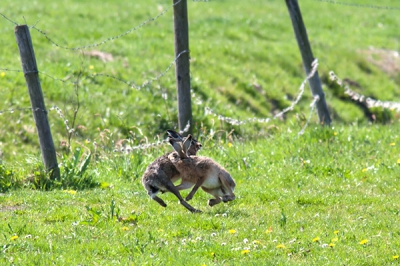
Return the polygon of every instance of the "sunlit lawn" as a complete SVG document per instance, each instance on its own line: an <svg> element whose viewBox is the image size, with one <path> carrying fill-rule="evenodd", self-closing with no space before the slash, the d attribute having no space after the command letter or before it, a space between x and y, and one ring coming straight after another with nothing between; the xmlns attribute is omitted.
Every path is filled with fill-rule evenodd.
<svg viewBox="0 0 400 266"><path fill-rule="evenodd" d="M395 125L390 127L372 126L363 127L351 126L332 129L310 128L301 138L284 128L273 137L251 143L236 140L204 141L205 146L201 154L214 158L229 170L237 181L236 200L227 204L222 204L211 208L207 206L208 195L200 190L190 204L204 211L200 214L190 214L171 193L160 195L169 205L164 209L148 197L140 182L140 177L148 163L168 149L168 147L131 154L112 154L90 165L89 171L104 187L88 190L59 190L44 192L25 189L12 190L1 195L0 226L1 230L2 264L13 263L17 265L116 264L189 265L377 265L396 264L400 249L400 227L398 222L400 213L399 182L399 127Z"/></svg>
<svg viewBox="0 0 400 266"><path fill-rule="evenodd" d="M288 106L298 93L299 86L305 77L300 56L284 1L227 1L189 2L191 69L193 99L194 133L204 145L200 155L212 157L227 169L237 181L236 201L211 207L206 206L209 195L200 190L190 203L204 213L191 215L170 193L160 195L168 205L165 209L148 197L139 180L148 164L171 148L165 144L125 153L122 148L161 141L165 136L165 129L177 127L176 90L172 63L174 59L171 3L159 1L61 1L18 1L4 0L0 12L20 24L36 25L31 32L52 131L63 176L62 183L49 183L42 164L26 86L21 70L12 22L0 17L0 44L2 51L0 70L0 200L0 264L13 265L398 265L400 252L400 184L400 128L395 110L386 110L387 124L368 123L360 108L335 95L327 78L331 69L342 79L348 78L358 93L382 100L398 101L399 72L395 70L399 63L394 57L390 70L385 67L387 56L398 50L398 27L400 19L395 10L361 8L308 0L300 2L313 50L320 63L319 71L334 123L329 127L320 126L315 113L308 119L312 97L307 90L294 110L286 114L286 120L233 126L205 113L205 106L219 114L236 119L266 118ZM64 49L59 46L72 47L91 46L84 51L96 50L112 54L113 61L104 62L84 54L82 50ZM158 78L137 92L126 83L145 84L154 77ZM69 141L65 121L77 132ZM397 2L386 0L378 4L395 6ZM357 1L363 4L377 5L376 1ZM373 109L378 118L382 116L382 109ZM130 32L109 42L108 38ZM51 106L59 107L63 115L56 112ZM72 117L79 104L76 121ZM86 160L88 168L81 167ZM304 128L304 135L297 135Z"/></svg>

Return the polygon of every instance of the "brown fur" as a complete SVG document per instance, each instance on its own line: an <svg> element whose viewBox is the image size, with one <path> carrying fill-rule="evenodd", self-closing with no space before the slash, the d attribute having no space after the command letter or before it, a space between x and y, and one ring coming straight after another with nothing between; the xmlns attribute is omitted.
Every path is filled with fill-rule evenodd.
<svg viewBox="0 0 400 266"><path fill-rule="evenodd" d="M202 156L192 156L186 159L181 157L176 151L168 155L169 159L173 164L181 175L182 183L175 188L179 190L187 189L193 187L193 188L186 198L187 202L191 199L200 187L206 192L214 196L215 198L208 201L209 206L214 206L222 201L225 202L234 200L235 198L234 190L236 185L235 182L229 173L220 165L210 158Z"/></svg>
<svg viewBox="0 0 400 266"><path fill-rule="evenodd" d="M166 207L166 203L160 198L156 194L159 192L170 192L174 194L179 200L182 205L192 212L201 212L194 208L183 199L179 191L173 183L180 179L180 173L169 159L171 152L161 156L148 166L142 177L142 183L148 194L152 199L158 202L161 206ZM191 139L191 144L188 150L190 154L196 154L199 149L201 148L201 144L194 139ZM176 132L173 133L177 134Z"/></svg>

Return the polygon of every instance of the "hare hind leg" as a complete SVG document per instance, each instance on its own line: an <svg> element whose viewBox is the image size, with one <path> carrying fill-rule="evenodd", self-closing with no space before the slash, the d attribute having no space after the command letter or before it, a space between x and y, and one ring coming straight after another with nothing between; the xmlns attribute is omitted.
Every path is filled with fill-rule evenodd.
<svg viewBox="0 0 400 266"><path fill-rule="evenodd" d="M225 172L226 173L221 172L219 175L219 180L220 180L222 185L221 190L222 191L224 195L222 197L223 202L233 201L236 197L233 191L236 185L229 173Z"/></svg>
<svg viewBox="0 0 400 266"><path fill-rule="evenodd" d="M211 188L202 187L203 190L209 194L213 195L216 198L208 200L208 205L211 207L222 202L222 200L220 196L222 193L222 192L221 188L217 188L209 189Z"/></svg>
<svg viewBox="0 0 400 266"><path fill-rule="evenodd" d="M161 191L159 187L154 185L151 185L147 183L144 183L144 186L147 191L147 194L154 200L161 205L161 206L166 207L167 205L163 200L156 195L157 193Z"/></svg>
<svg viewBox="0 0 400 266"><path fill-rule="evenodd" d="M151 194L151 192L148 192L148 195L154 200L160 204L161 206L166 207L167 205L163 200L154 194Z"/></svg>
<svg viewBox="0 0 400 266"><path fill-rule="evenodd" d="M209 199L208 204L210 207L214 207L213 206L220 203L221 202L221 198L217 197L219 198Z"/></svg>
<svg viewBox="0 0 400 266"><path fill-rule="evenodd" d="M225 195L222 197L222 201L225 203L229 201L231 201L235 200L236 196L235 198L235 195Z"/></svg>

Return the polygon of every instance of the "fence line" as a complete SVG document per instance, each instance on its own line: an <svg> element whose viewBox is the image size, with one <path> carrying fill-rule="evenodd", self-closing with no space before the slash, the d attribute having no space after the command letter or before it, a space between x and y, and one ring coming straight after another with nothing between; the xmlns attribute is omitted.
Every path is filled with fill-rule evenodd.
<svg viewBox="0 0 400 266"><path fill-rule="evenodd" d="M312 69L310 73L300 85L299 92L295 100L286 108L271 118L248 118L244 120L240 120L216 114L211 108L205 107L206 115L218 116L218 119L232 125L240 125L254 122L263 123L267 123L274 119L280 118L286 113L293 110L302 98L305 85L309 80L316 73L319 61L315 60L312 65ZM30 27L43 35L47 40L57 47L69 50L81 50L96 47L106 43L123 37L143 27L147 24L161 17L173 7L183 0L179 0L171 6L154 17L148 19L137 26L123 33L106 39L98 43L77 47L68 47L60 45L54 41L43 31L37 28L36 24ZM364 96L353 91L338 78L332 71L330 74L331 79L335 81L341 86L345 88L345 93L353 100L366 103L369 108L378 107L389 108L400 112L400 103L375 100L369 97ZM186 50L178 54L169 66L159 75L145 82L141 85L136 85L129 81L107 74L98 73L82 76L88 78L104 77L114 79L127 85L131 88L139 90L155 81L160 80L172 67L177 61L182 54L190 53ZM329 0L314 0L314 1L340 5L344 5L356 7L392 10L400 10L400 7L377 6L373 5L355 4ZM49 111L56 111L60 118L62 119L68 133L75 133L75 129L71 128L68 121L60 108L56 106L52 106ZM315 110L319 97L313 97L310 107L310 114L305 124L298 135L302 135L307 127ZM126 148L130 150L145 149L158 146L163 144L167 141L163 140L152 143L143 144ZM39 111L48 112L38 108L13 108L15 109L0 110L0 115L7 113L13 113L16 111L22 111L31 110L37 112ZM57 78L43 72L39 73L56 81L77 85L77 81L70 81L65 79ZM190 120L181 132L182 133L188 132L190 128ZM0 70L14 72L24 72L21 70L14 70L6 68L0 68ZM0 14L3 18L18 26L18 24L1 13ZM191 0L195 2L210 2L207 0ZM96 146L96 142L92 143Z"/></svg>
<svg viewBox="0 0 400 266"><path fill-rule="evenodd" d="M356 92L350 89L350 87L342 82L342 80L337 77L333 71L332 70L329 74L331 80L337 83L340 87L344 88L344 93L347 95L353 100L358 102L362 102L366 104L367 108L381 107L382 108L390 109L393 111L400 112L400 103L396 102L386 101L377 100L363 95Z"/></svg>
<svg viewBox="0 0 400 266"><path fill-rule="evenodd" d="M305 90L305 86L308 81L314 74L317 70L318 64L317 59L313 62L312 71L301 84L299 88L299 92L295 100L291 102L291 105L272 117L266 118L248 118L244 120L240 120L218 114L209 107L205 106L205 114L216 117L222 121L235 126L243 125L243 124L256 122L257 123L267 123L274 119L280 118L289 111L293 111L295 107L301 100ZM332 71L329 72L330 79L340 86L345 89L344 93L349 96L352 100L366 103L367 108L372 108L379 107L394 110L392 111L400 112L400 103L398 102L385 101L377 100L367 96L358 93L354 91L347 85ZM16 108L0 110L0 115L7 113L13 113L17 111L40 111L47 112L39 108L23 107L21 108ZM55 110L62 119L69 133L75 131L68 126L68 121L63 114L61 108L54 105L49 108L49 112ZM315 105L319 98L314 96L310 106L312 112L315 108ZM185 128L180 133L188 132L190 126L190 122L188 122ZM197 99L198 104L202 104L202 100ZM191 97L196 97L194 93Z"/></svg>
<svg viewBox="0 0 400 266"><path fill-rule="evenodd" d="M299 92L295 100L291 104L291 105L272 117L268 118L249 118L245 120L240 120L220 115L219 115L210 108L206 106L205 109L206 115L217 116L219 120L223 121L229 124L236 126L248 123L267 123L274 119L277 119L283 116L284 114L294 110L294 108L301 100L305 90L305 86L308 81L314 74L317 70L318 64L317 59L313 62L313 67L311 72L301 84L299 88ZM365 102L368 108L372 108L376 107L387 108L400 113L400 103L376 100L355 92L349 88L349 86L343 83L342 80L337 77L333 71L330 72L330 78L340 86L345 89L345 94L349 96L353 101ZM167 143L167 140L153 142L132 146L128 145L119 149L114 149L114 152L121 152L128 153L137 150L142 150L150 148L158 147ZM318 101L319 100L318 96L315 96L310 104L310 112L305 124L304 125L297 135L300 136L304 133L310 122ZM55 105L48 109L51 111L56 111L59 117L62 119L68 133L75 133L75 130L69 126L68 121L60 108ZM12 113L18 111L36 111L48 112L38 108L34 110L30 107L25 108L19 108L0 110L0 116L7 112ZM190 127L190 122L189 120L184 130L180 131L181 134L188 132ZM97 149L98 145L94 140L93 144ZM199 101L199 105L203 102Z"/></svg>
<svg viewBox="0 0 400 266"><path fill-rule="evenodd" d="M102 45L106 43L123 37L131 33L156 20L162 16L167 12L173 7L181 2L183 0L178 0L178 1L154 17L152 17L143 22L137 26L134 27L126 31L125 32L115 36L107 38L104 40L100 42L88 45L81 46L75 47L69 47L61 45L57 43L47 35L48 34L34 25L30 27L35 30L44 36L49 42L58 47L63 49L77 51L75 50L80 50L97 47ZM12 21L7 18L8 20L12 22ZM6 18L4 15L2 16Z"/></svg>
<svg viewBox="0 0 400 266"><path fill-rule="evenodd" d="M312 65L315 59L312 50L309 40L305 24L304 23L299 5L297 0L285 0L287 8L289 12L290 17L296 40L299 48L303 63L303 66L307 76L311 71ZM322 89L322 84L317 70L309 80L309 83L312 94L314 96L318 95L319 99L317 106L319 121L321 125L325 125L329 126L332 122L330 116L327 104L325 99L325 95Z"/></svg>
<svg viewBox="0 0 400 266"><path fill-rule="evenodd" d="M316 107L317 103L320 99L318 95L315 95L313 100L310 105L310 113L308 119L307 119L305 124L301 130L302 131L299 131L297 135L300 136L304 134L305 130L310 122L313 114Z"/></svg>
<svg viewBox="0 0 400 266"><path fill-rule="evenodd" d="M233 125L240 125L245 123L254 122L267 123L274 119L281 117L286 113L293 110L296 104L298 104L304 94L305 86L309 79L316 73L318 66L318 61L316 58L312 64L312 68L309 74L306 78L301 84L299 88L299 93L295 100L291 104L291 105L283 110L277 114L272 118L266 118L262 119L256 118L249 118L246 120L242 121L235 119L218 115L218 119L226 122ZM162 145L168 141L166 140L150 143L142 144L134 146L128 146L124 148L113 150L116 152L126 152L128 153L135 150L140 150L155 147ZM62 119L68 133L73 133L76 131L68 125L69 122L64 115L61 109L56 106L52 106L49 111L55 110L61 119ZM316 104L319 99L318 97L315 97L310 105L311 108L310 115L306 123L298 134L299 135L303 134L311 119L313 111L315 110ZM0 110L0 114L3 114L5 112L10 112L12 113L17 110L26 110L41 111L46 112L48 111L37 108L34 110L31 108L19 108L17 109ZM206 114L217 116L215 112L210 109L211 108L205 106ZM184 129L180 133L182 134L188 132L190 129L190 121L188 121ZM97 142L93 142L93 145L98 148ZM194 93L192 97L195 97Z"/></svg>
<svg viewBox="0 0 400 266"><path fill-rule="evenodd" d="M256 118L249 118L245 120L239 120L219 115L212 111L209 107L205 107L206 114L210 115L217 116L219 120L224 121L230 124L235 125L240 125L251 122L267 123L273 119L279 118L284 114L288 112L293 110L295 105L299 102L303 95L305 86L309 79L313 77L317 70L319 60L315 59L312 65L312 69L309 74L306 78L301 84L299 89L299 93L295 100L292 102L290 106L286 108L282 111L271 118L266 118L262 119ZM167 138L166 140L143 144L131 147L130 146L123 148L119 150L115 149L114 152L124 152L128 153L134 150L140 150L160 146L168 142ZM319 100L319 96L315 95L310 105L310 113L308 118L305 124L302 128L298 133L297 136L301 136L305 131L311 119L316 107L316 105ZM189 132L190 122L189 120L184 130L179 133Z"/></svg>
<svg viewBox="0 0 400 266"><path fill-rule="evenodd" d="M107 74L102 74L100 73L92 74L85 77L93 77L102 76L106 77L111 78L120 82L124 83L132 88L135 88L136 90L140 90L148 85L149 85L155 81L157 81L161 79L172 67L183 54L189 53L189 51L185 50L181 52L176 56L176 57L170 64L162 73L157 76L153 78L150 78L150 81L147 81L138 86L139 85L132 84L132 82L123 80L114 76Z"/></svg>
<svg viewBox="0 0 400 266"><path fill-rule="evenodd" d="M140 24L118 35L107 38L104 40L100 42L92 44L82 46L74 47L69 47L61 45L56 42L51 38L50 38L46 32L36 27L37 22L33 25L29 27L35 30L44 36L49 42L58 47L63 49L77 51L75 50L80 50L97 47L102 45L110 41L112 41L123 37L135 31L156 20L162 16L166 13L172 8L182 2L182 0L178 0L178 1L174 3L169 7L164 10L157 15L146 20ZM7 20L16 26L20 25L6 16L2 13L0 13L0 16ZM211 2L208 0L191 0L194 2Z"/></svg>
<svg viewBox="0 0 400 266"><path fill-rule="evenodd" d="M301 84L299 88L299 93L294 101L292 102L290 106L286 108L274 116L270 118L254 118L256 117L245 119L247 120L240 120L220 115L215 112L210 108L209 107L205 107L205 111L206 115L208 115L217 116L219 120L227 123L233 125L238 126L244 124L253 122L264 123L268 123L273 119L281 118L284 114L288 112L293 110L295 105L298 104L304 93L306 83L313 77L317 70L318 66L318 61L319 60L315 59L312 64L312 68L309 74ZM314 100L318 97L315 97L313 101L313 105L315 105L318 100Z"/></svg>
<svg viewBox="0 0 400 266"><path fill-rule="evenodd" d="M31 111L33 110L32 107L25 107L20 108L16 108L10 109L0 110L0 115L3 115L5 113L13 113L17 111L29 111L27 110Z"/></svg>
<svg viewBox="0 0 400 266"><path fill-rule="evenodd" d="M140 90L145 87L156 81L160 80L172 67L180 57L183 53L184 54L189 52L186 50L178 54L176 58L170 63L166 69L157 76L152 78L150 78L150 80L145 82L140 85L136 85L132 83L134 82L124 80L115 76L108 74L97 73L88 75L82 75L81 78L86 78L105 77L113 79L118 81L127 85L131 88L133 88L137 90ZM59 81L66 84L69 83L73 85L76 85L76 81L71 81L60 78L57 78L50 75L44 72L38 70L39 74L40 74L52 79L52 80ZM16 70L5 68L0 68L0 70L5 71L24 73L23 72L22 70Z"/></svg>
<svg viewBox="0 0 400 266"><path fill-rule="evenodd" d="M2 17L10 22L16 26L19 26L19 24L9 18L2 13L0 13L0 17L1 15Z"/></svg>

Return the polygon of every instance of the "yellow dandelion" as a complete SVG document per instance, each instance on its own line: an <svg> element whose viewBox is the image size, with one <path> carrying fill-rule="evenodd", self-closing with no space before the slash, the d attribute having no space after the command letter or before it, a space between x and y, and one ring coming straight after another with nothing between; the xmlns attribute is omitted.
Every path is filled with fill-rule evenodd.
<svg viewBox="0 0 400 266"><path fill-rule="evenodd" d="M396 259L400 258L399 257L399 255L395 255L391 258Z"/></svg>
<svg viewBox="0 0 400 266"><path fill-rule="evenodd" d="M0 76L1 74L1 77L4 77L6 75L5 72L1 72Z"/></svg>
<svg viewBox="0 0 400 266"><path fill-rule="evenodd" d="M338 240L338 238L334 238L330 241L333 242L337 242Z"/></svg>
<svg viewBox="0 0 400 266"><path fill-rule="evenodd" d="M334 233L336 236L339 232L339 230L335 230Z"/></svg>
<svg viewBox="0 0 400 266"><path fill-rule="evenodd" d="M320 238L318 237L316 237L312 239L312 242L319 242Z"/></svg>
<svg viewBox="0 0 400 266"><path fill-rule="evenodd" d="M228 145L229 148L234 146L233 145L233 144L229 142Z"/></svg>
<svg viewBox="0 0 400 266"><path fill-rule="evenodd" d="M281 249L285 249L286 248L284 244L280 244L276 246L276 248Z"/></svg>
<svg viewBox="0 0 400 266"><path fill-rule="evenodd" d="M237 231L233 229L230 229L229 232L231 234L235 234Z"/></svg>
<svg viewBox="0 0 400 266"><path fill-rule="evenodd" d="M13 242L14 241L18 239L18 237L19 236L15 235L10 238Z"/></svg>
<svg viewBox="0 0 400 266"><path fill-rule="evenodd" d="M242 249L241 254L245 255L251 252L249 251L251 250L246 249L244 250L243 251Z"/></svg>
<svg viewBox="0 0 400 266"><path fill-rule="evenodd" d="M258 240L254 240L253 243L254 244L260 244L262 243Z"/></svg>
<svg viewBox="0 0 400 266"><path fill-rule="evenodd" d="M206 264L202 264L202 266L206 266Z"/></svg>
<svg viewBox="0 0 400 266"><path fill-rule="evenodd" d="M364 172L369 171L367 170L369 169L365 168L361 170L363 171L361 172Z"/></svg>
<svg viewBox="0 0 400 266"><path fill-rule="evenodd" d="M335 136L339 133L336 132L334 132L333 135Z"/></svg>
<svg viewBox="0 0 400 266"><path fill-rule="evenodd" d="M93 64L92 66L91 64L89 67L90 70L93 70L94 68Z"/></svg>
<svg viewBox="0 0 400 266"><path fill-rule="evenodd" d="M400 159L398 159L397 162L397 164L400 164Z"/></svg>
<svg viewBox="0 0 400 266"><path fill-rule="evenodd" d="M129 228L125 226L121 228L123 229L121 230L128 231L129 229Z"/></svg>
<svg viewBox="0 0 400 266"><path fill-rule="evenodd" d="M77 192L74 190L65 190L65 192L70 194L75 195Z"/></svg>
<svg viewBox="0 0 400 266"><path fill-rule="evenodd" d="M334 243L330 243L329 246L330 247L334 247L336 245Z"/></svg>
<svg viewBox="0 0 400 266"><path fill-rule="evenodd" d="M368 241L367 239L364 239L360 241L359 244L364 245L369 242Z"/></svg>
<svg viewBox="0 0 400 266"><path fill-rule="evenodd" d="M101 181L100 186L102 189L109 188L110 186L110 184L106 182L102 182Z"/></svg>
<svg viewBox="0 0 400 266"><path fill-rule="evenodd" d="M395 143L393 141L391 144L390 142L390 146L395 146Z"/></svg>

